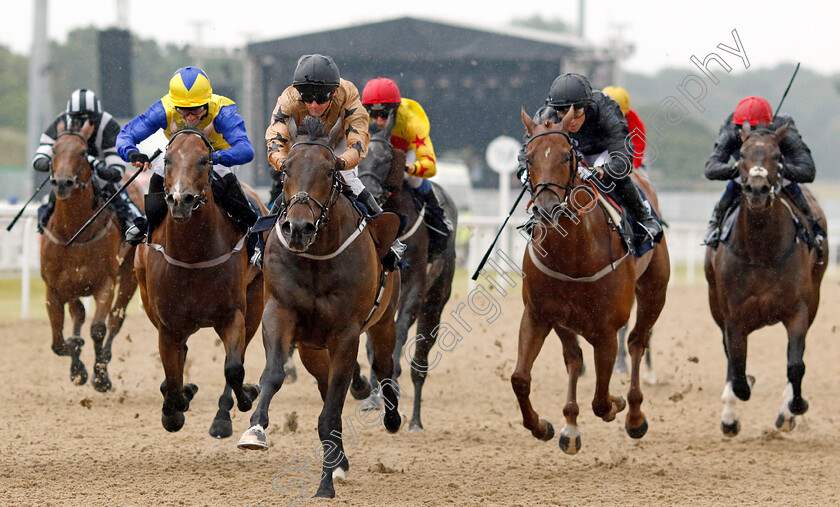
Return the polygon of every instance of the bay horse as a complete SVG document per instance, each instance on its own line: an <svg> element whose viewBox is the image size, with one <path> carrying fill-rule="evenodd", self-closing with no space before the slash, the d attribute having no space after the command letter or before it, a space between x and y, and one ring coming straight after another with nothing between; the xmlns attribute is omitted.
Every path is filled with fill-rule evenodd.
<svg viewBox="0 0 840 507"><path fill-rule="evenodd" d="M712 316L722 332L727 364L726 382L721 399L723 403L721 427L724 434L731 437L739 434L740 424L735 401L749 401L754 377L746 374L748 335L754 330L781 322L785 326L788 336L787 359L787 384L782 393L782 402L775 424L781 431L791 431L795 425L795 416L806 413L809 404L802 396L801 384L805 371L803 358L806 336L818 309L821 281L826 269L828 245L812 249L800 238L795 219L805 223L804 216L794 211L791 205L779 195L782 187L783 172L779 144L787 132L787 125L775 130L759 129L753 131L745 124L745 139L740 150L739 171L743 193L729 237L716 248L707 247L705 259L705 273L709 288L709 300ZM819 205L805 186L800 185L816 217L825 225L825 216Z"/></svg>
<svg viewBox="0 0 840 507"><path fill-rule="evenodd" d="M422 431L421 412L422 389L429 369L428 355L436 340L436 329L440 323L442 311L450 296L455 268L455 233L449 234L443 251L429 259L429 230L424 225L425 206L419 213L415 206L410 187L404 177L406 151L393 149L390 140L396 117L391 114L384 128L372 134L367 156L360 164L359 176L367 188L383 208L395 210L406 218L406 230L399 239L408 246L402 259L408 263L408 269L401 269L401 290L396 325L396 344L393 357L395 382L401 373L400 357L408 338L409 328L417 322L416 344L411 364L411 379L414 386L414 401L412 417L409 426L409 432ZM457 209L451 196L440 186L433 183L448 215L457 229ZM379 398L371 398L371 405L376 406ZM372 350L368 341L368 353L370 359ZM370 379L376 380L373 373Z"/></svg>
<svg viewBox="0 0 840 507"><path fill-rule="evenodd" d="M264 429L269 425L268 409L271 401L287 377L283 368L292 343L296 343L302 364L316 379L324 405L318 419L318 432L323 448L323 471L316 497L335 497L333 478L343 478L350 465L344 453L341 414L356 364L360 333L368 331L374 347L373 368L379 378L385 402L384 427L391 433L398 431L402 422L397 409L397 392L391 382L395 336L395 317L400 288L400 278L384 270L380 260L388 251L399 230L399 217L392 213L384 213L372 221L362 218L342 191L340 175L335 169L333 148L343 134L341 121L328 135L319 119L308 116L291 139L293 143L283 169L284 184L282 209L267 241L264 258L265 290L266 301L262 325L266 364L260 380L261 396L251 418L252 427L243 434L238 445L243 449L268 450Z"/></svg>
<svg viewBox="0 0 840 507"><path fill-rule="evenodd" d="M249 264L245 243L247 236L227 215L211 191L211 178L217 177L212 170L212 148L204 131L181 129L172 135L165 154L165 201L169 212L159 227L154 230L148 244L141 244L135 264L144 310L158 331L159 351L165 375L160 389L163 395L162 424L167 431L174 432L181 429L185 421L184 413L198 388L193 384L184 384L183 377L188 338L201 328L213 327L224 345L226 356L224 366L225 387L218 403L219 409L210 427L209 434L217 438L229 437L233 432L229 413L233 406L232 391L235 395L239 411L249 411L259 392L258 386L244 383L243 357L247 346L259 326L263 302L263 278L259 268ZM243 184L244 192L259 204L264 215L266 210L253 190Z"/></svg>
<svg viewBox="0 0 840 507"><path fill-rule="evenodd" d="M46 286L46 305L52 331L52 349L58 356L71 356L70 378L73 383L80 386L88 380L88 373L80 357L84 341L81 337L81 329L85 320L85 308L80 299L85 296L94 296L95 308L90 330L95 352L94 376L91 382L95 390L106 393L112 386L107 370L113 340L121 328L125 318L127 306L137 287L133 271L135 248L122 241L122 234L116 215L109 209L104 210L70 246L66 244L96 212L106 200L95 191L91 166L87 158L88 141L96 126L86 122L79 130L66 129L63 123L59 124L57 137L54 144L50 178L56 200L55 210L44 230L40 253L41 274ZM65 340L63 334L66 304L73 322L73 336ZM140 202L141 191L135 184L127 188L134 202Z"/></svg>
<svg viewBox="0 0 840 507"><path fill-rule="evenodd" d="M547 335L553 329L562 342L565 366L569 375L567 401L563 411L567 423L560 433L559 447L568 454L575 454L582 447L577 420L579 410L576 398L577 381L582 369L582 353L575 334L583 336L594 348L596 383L592 406L594 414L606 421L612 421L626 406L625 399L610 394L609 385L617 348L617 332L628 320L634 299L637 304L636 323L628 338L628 347L631 358L631 373L625 429L631 438L642 438L649 427L641 408L640 365L652 328L664 305L670 272L669 259L665 238L650 251L638 258L628 252L619 234L606 218L607 214L595 200L596 187L585 185L577 171L577 156L571 145L567 127L574 114L573 107L558 124L549 120L537 125L522 108L521 114L529 139L526 146L528 181L535 216L540 220L532 233L523 261L523 292L524 310L520 325L518 358L511 382L523 416L523 424L536 438L547 441L554 437L554 429L550 422L539 417L530 402L531 370ZM642 174L633 173L630 177L641 186L655 209L657 205L654 189Z"/></svg>

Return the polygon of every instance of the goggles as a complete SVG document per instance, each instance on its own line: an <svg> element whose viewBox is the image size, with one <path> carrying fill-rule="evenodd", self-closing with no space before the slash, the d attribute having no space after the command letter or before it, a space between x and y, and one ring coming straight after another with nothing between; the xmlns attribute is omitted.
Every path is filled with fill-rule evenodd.
<svg viewBox="0 0 840 507"><path fill-rule="evenodd" d="M330 100L332 96L332 92L302 92L301 95L301 102L308 104L314 102L318 104L325 104Z"/></svg>
<svg viewBox="0 0 840 507"><path fill-rule="evenodd" d="M575 111L573 118L576 119L580 118L585 115L585 111L586 103L577 103L570 106L554 107L556 111L561 118L567 114L572 106Z"/></svg>
<svg viewBox="0 0 840 507"><path fill-rule="evenodd" d="M191 114L195 114L199 115L203 113L207 110L207 105L200 106L187 108L185 107L175 107L176 110L182 117Z"/></svg>

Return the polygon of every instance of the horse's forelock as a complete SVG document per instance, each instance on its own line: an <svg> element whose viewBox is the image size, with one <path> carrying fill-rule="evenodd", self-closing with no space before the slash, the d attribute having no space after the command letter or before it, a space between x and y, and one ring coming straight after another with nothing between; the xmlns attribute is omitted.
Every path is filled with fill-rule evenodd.
<svg viewBox="0 0 840 507"><path fill-rule="evenodd" d="M306 136L312 139L316 139L328 137L327 133L324 129L324 123L319 119L312 116L307 116L298 128L297 133L298 136Z"/></svg>

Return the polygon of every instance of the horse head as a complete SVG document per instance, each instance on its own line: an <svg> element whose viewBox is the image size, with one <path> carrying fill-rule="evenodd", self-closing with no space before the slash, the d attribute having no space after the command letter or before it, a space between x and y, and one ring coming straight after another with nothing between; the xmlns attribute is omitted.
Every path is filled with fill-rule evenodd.
<svg viewBox="0 0 840 507"><path fill-rule="evenodd" d="M333 150L343 136L342 122L340 120L328 135L324 130L324 126L320 119L311 116L307 116L292 138L292 146L283 168L284 192L284 203L280 229L291 251L300 253L306 251L312 244L319 229L328 222L327 212L329 208L339 196L340 183L335 165L335 158Z"/></svg>
<svg viewBox="0 0 840 507"><path fill-rule="evenodd" d="M165 170L165 199L171 216L177 222L187 222L192 216L192 212L206 202L212 166L212 155L213 149L208 139L206 132L187 128L174 132L168 144L164 158Z"/></svg>
<svg viewBox="0 0 840 507"><path fill-rule="evenodd" d="M551 222L562 209L571 191L576 174L576 159L568 133L569 124L574 116L573 106L558 124L548 119L538 125L528 116L523 106L521 113L522 120L529 138L525 147L526 163L528 170L528 184L532 198L534 215ZM559 196L561 191L565 193L564 197Z"/></svg>
<svg viewBox="0 0 840 507"><path fill-rule="evenodd" d="M56 198L62 200L68 198L75 187L83 188L90 184L92 176L92 170L87 158L88 140L93 133L95 126L87 120L79 130L66 129L63 121L58 123L56 140L53 146L53 152L51 168L51 180Z"/></svg>
<svg viewBox="0 0 840 507"><path fill-rule="evenodd" d="M746 204L749 208L757 210L768 208L778 195L781 188L781 152L779 147L780 141L787 134L788 126L785 125L775 130L769 129L762 129L752 130L746 122L743 131L744 141L740 150L739 170Z"/></svg>
<svg viewBox="0 0 840 507"><path fill-rule="evenodd" d="M393 151L390 139L395 123L395 114L391 112L384 128L373 131L366 157L359 163L359 178L364 182L365 186L380 205L384 204L390 194L400 189L403 182L403 171L392 171Z"/></svg>

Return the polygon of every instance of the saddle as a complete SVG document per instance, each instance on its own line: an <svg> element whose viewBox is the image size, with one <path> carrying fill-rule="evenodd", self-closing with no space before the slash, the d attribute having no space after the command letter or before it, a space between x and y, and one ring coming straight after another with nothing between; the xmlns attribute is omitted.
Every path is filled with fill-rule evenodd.
<svg viewBox="0 0 840 507"><path fill-rule="evenodd" d="M621 236L631 253L636 257L640 257L654 248L654 244L649 241L643 241L646 237L646 232L640 227L638 223L629 213L625 212L621 206L617 197L613 192L607 193L598 192L598 202L607 209L612 208L616 214L620 217L620 221L616 225L612 214L610 214L611 220L617 228ZM636 186L644 204L653 217L662 224L663 222L647 198L642 188L637 185Z"/></svg>

